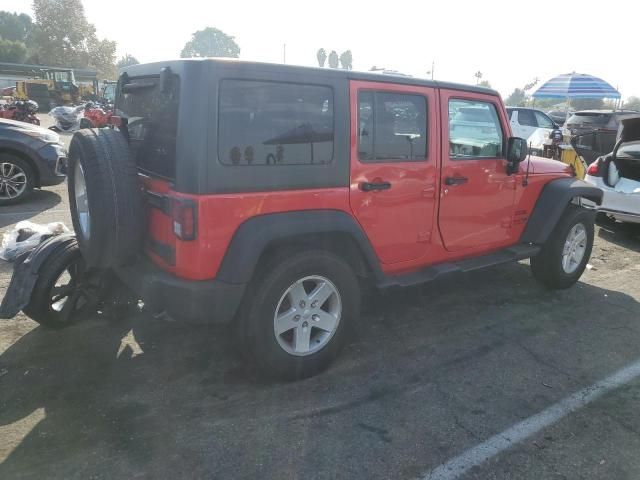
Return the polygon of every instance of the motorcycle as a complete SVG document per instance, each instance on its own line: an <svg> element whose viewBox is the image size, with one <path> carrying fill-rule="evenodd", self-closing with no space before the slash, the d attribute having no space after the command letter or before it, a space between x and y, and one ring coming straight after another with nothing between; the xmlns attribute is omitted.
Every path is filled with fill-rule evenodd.
<svg viewBox="0 0 640 480"><path fill-rule="evenodd" d="M38 104L34 101L30 100L24 101L17 101L7 106L0 106L0 118L8 119L32 124L40 126L40 121L36 115L39 108Z"/></svg>
<svg viewBox="0 0 640 480"><path fill-rule="evenodd" d="M113 115L113 111L107 105L103 107L102 105L89 102L85 106L84 114L84 118L91 123L90 128L100 128L108 126Z"/></svg>
<svg viewBox="0 0 640 480"><path fill-rule="evenodd" d="M56 123L48 128L58 133L63 132L74 132L82 128L90 128L91 125L88 119L84 118L85 105L80 105L75 107L65 106L59 106L52 109L49 113Z"/></svg>

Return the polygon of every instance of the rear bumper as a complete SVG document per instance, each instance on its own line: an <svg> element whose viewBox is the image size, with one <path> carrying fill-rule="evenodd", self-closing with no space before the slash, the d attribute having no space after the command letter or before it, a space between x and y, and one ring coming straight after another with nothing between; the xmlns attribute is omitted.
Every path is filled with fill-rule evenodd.
<svg viewBox="0 0 640 480"><path fill-rule="evenodd" d="M196 323L227 323L233 319L241 302L246 286L245 284L232 284L216 280L196 281L181 279L160 269L148 259L143 259L135 264L117 269L116 273L123 283L130 287L154 312L165 311L176 320L184 320Z"/></svg>

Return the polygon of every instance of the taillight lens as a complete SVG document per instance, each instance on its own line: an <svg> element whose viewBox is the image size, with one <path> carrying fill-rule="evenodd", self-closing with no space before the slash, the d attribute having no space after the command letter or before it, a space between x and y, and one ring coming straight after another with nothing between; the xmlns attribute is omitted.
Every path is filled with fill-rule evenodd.
<svg viewBox="0 0 640 480"><path fill-rule="evenodd" d="M196 238L197 230L197 209L194 201L187 199L172 198L171 207L173 227L174 234L181 240L193 240Z"/></svg>
<svg viewBox="0 0 640 480"><path fill-rule="evenodd" d="M588 175L597 177L601 176L600 168L601 164L601 158L598 158L588 167L587 172Z"/></svg>

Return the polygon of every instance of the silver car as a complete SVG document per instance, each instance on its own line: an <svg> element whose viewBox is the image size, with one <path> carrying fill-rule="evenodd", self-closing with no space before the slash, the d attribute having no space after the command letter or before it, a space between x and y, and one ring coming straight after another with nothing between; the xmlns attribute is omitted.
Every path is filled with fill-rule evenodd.
<svg viewBox="0 0 640 480"><path fill-rule="evenodd" d="M640 116L622 120L613 152L607 155L600 157L588 167L585 180L603 190L604 196L599 211L616 220L640 225Z"/></svg>

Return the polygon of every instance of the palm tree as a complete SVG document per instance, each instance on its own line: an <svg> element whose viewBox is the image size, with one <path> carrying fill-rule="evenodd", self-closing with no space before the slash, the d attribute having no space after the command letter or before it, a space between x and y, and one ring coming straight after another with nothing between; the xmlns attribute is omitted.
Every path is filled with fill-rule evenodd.
<svg viewBox="0 0 640 480"><path fill-rule="evenodd" d="M337 69L339 66L339 58L337 52L334 50L332 50L329 55L328 58L329 67L332 68Z"/></svg>
<svg viewBox="0 0 640 480"><path fill-rule="evenodd" d="M350 50L346 50L341 54L339 58L340 64L341 64L343 69L351 70L352 68L352 54Z"/></svg>
<svg viewBox="0 0 640 480"><path fill-rule="evenodd" d="M320 48L317 52L317 57L318 63L320 68L324 67L327 58L327 54L324 48Z"/></svg>

